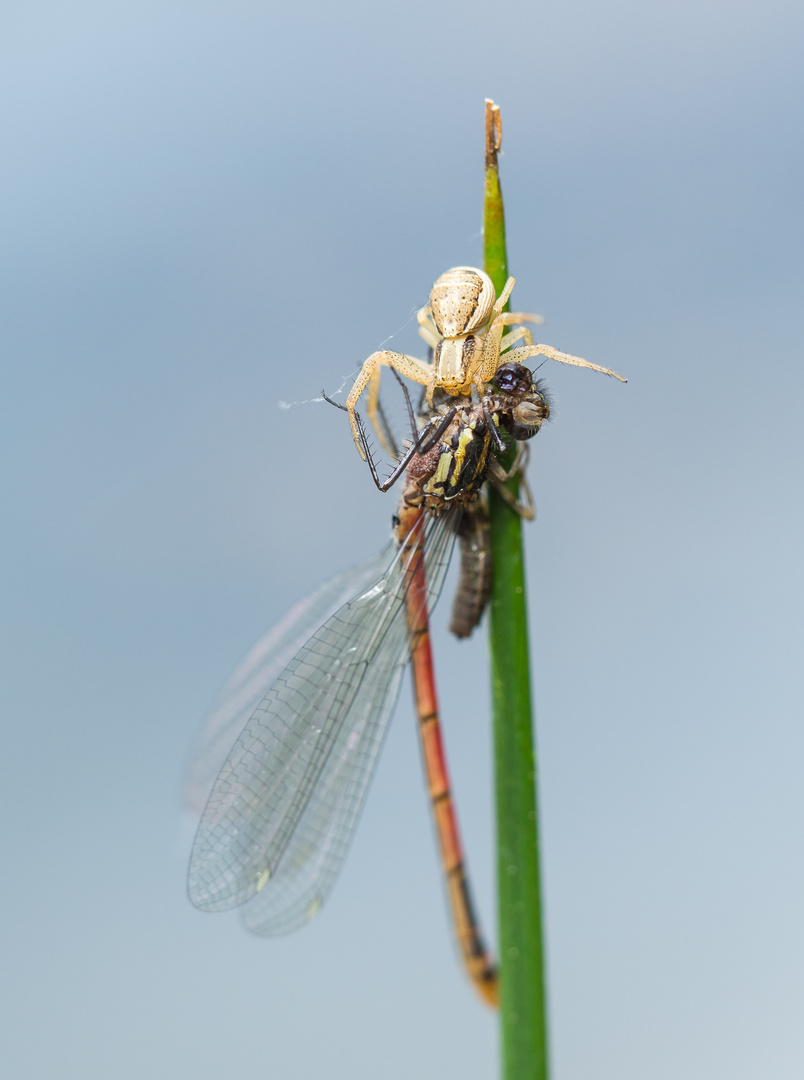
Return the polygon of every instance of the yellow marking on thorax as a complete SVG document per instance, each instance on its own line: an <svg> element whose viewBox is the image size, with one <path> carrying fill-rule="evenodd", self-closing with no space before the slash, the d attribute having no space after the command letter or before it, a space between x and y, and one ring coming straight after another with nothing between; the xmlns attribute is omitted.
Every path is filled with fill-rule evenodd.
<svg viewBox="0 0 804 1080"><path fill-rule="evenodd" d="M460 482L466 456L468 446L473 441L475 436L474 427L464 427L459 434L458 447L453 451L452 455L455 460L456 466L451 479L451 486L456 487Z"/></svg>
<svg viewBox="0 0 804 1080"><path fill-rule="evenodd" d="M452 451L448 452L442 452L439 456L436 468L429 482L431 484L442 485L446 483L452 458Z"/></svg>
<svg viewBox="0 0 804 1080"><path fill-rule="evenodd" d="M491 443L491 437L488 433L485 438L482 452L479 459L475 475L476 476L480 475L485 468Z"/></svg>

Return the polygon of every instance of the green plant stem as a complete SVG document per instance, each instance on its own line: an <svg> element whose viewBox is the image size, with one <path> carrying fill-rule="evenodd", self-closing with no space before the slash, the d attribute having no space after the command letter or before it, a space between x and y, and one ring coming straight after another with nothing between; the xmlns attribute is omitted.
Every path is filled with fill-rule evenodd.
<svg viewBox="0 0 804 1080"><path fill-rule="evenodd" d="M492 488L489 497L494 572L489 619L496 787L500 1004L503 1080L548 1080L546 1004L539 865L536 762L532 718L522 524L521 519ZM484 203L484 266L499 295L507 278L507 263L504 215L497 160L501 134L498 108L486 101L486 165ZM516 475L506 484L514 496L518 495L519 479Z"/></svg>

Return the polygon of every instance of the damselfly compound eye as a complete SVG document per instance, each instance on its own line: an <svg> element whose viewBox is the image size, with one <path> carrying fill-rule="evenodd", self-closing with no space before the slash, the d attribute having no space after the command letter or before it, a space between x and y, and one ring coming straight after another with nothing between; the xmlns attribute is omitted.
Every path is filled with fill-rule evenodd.
<svg viewBox="0 0 804 1080"><path fill-rule="evenodd" d="M501 393L526 395L531 389L533 380L531 371L521 364L514 362L507 362L498 368L493 380L493 384Z"/></svg>

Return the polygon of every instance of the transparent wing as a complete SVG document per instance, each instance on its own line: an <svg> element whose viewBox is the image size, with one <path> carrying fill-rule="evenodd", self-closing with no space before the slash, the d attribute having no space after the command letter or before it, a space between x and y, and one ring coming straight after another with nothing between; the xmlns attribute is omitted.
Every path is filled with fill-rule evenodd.
<svg viewBox="0 0 804 1080"><path fill-rule="evenodd" d="M325 766L280 861L275 877L245 904L244 913L246 924L255 932L268 935L289 932L317 913L335 882L356 826L388 723L396 703L407 659L407 634L403 619L398 619L389 631L380 654L375 659L363 680L347 717L336 737Z"/></svg>
<svg viewBox="0 0 804 1080"><path fill-rule="evenodd" d="M268 934L282 933L302 923L320 908L337 877L360 811L408 657L406 595L419 544L424 544L428 607L432 607L441 588L454 537L455 515L448 513L434 519L422 515L404 548L396 551L376 581L332 615L296 653L257 706L234 745L214 785L199 826L190 862L189 889L191 900L204 910L221 911L247 902L246 919L251 929Z"/></svg>
<svg viewBox="0 0 804 1080"><path fill-rule="evenodd" d="M349 569L333 578L294 606L252 648L233 673L203 724L188 765L184 788L184 797L187 808L200 817L208 800L216 779L236 739L276 678L300 648L329 617L349 600L365 591L381 577L392 559L397 546L392 540L383 550L363 564Z"/></svg>

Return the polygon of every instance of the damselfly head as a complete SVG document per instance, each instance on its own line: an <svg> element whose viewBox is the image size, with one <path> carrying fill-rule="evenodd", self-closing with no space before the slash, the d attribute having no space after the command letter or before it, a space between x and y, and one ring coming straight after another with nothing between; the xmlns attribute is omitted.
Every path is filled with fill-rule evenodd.
<svg viewBox="0 0 804 1080"><path fill-rule="evenodd" d="M521 365L511 363L503 366L512 369L521 370L503 373L503 385L517 387L507 392L507 396L513 400L502 414L503 423L512 437L518 441L524 441L533 437L550 415L550 401L543 382L533 380L532 373Z"/></svg>
<svg viewBox="0 0 804 1080"><path fill-rule="evenodd" d="M516 362L507 362L499 366L493 378L493 384L501 393L523 397L530 392L534 384L532 372L523 365Z"/></svg>

